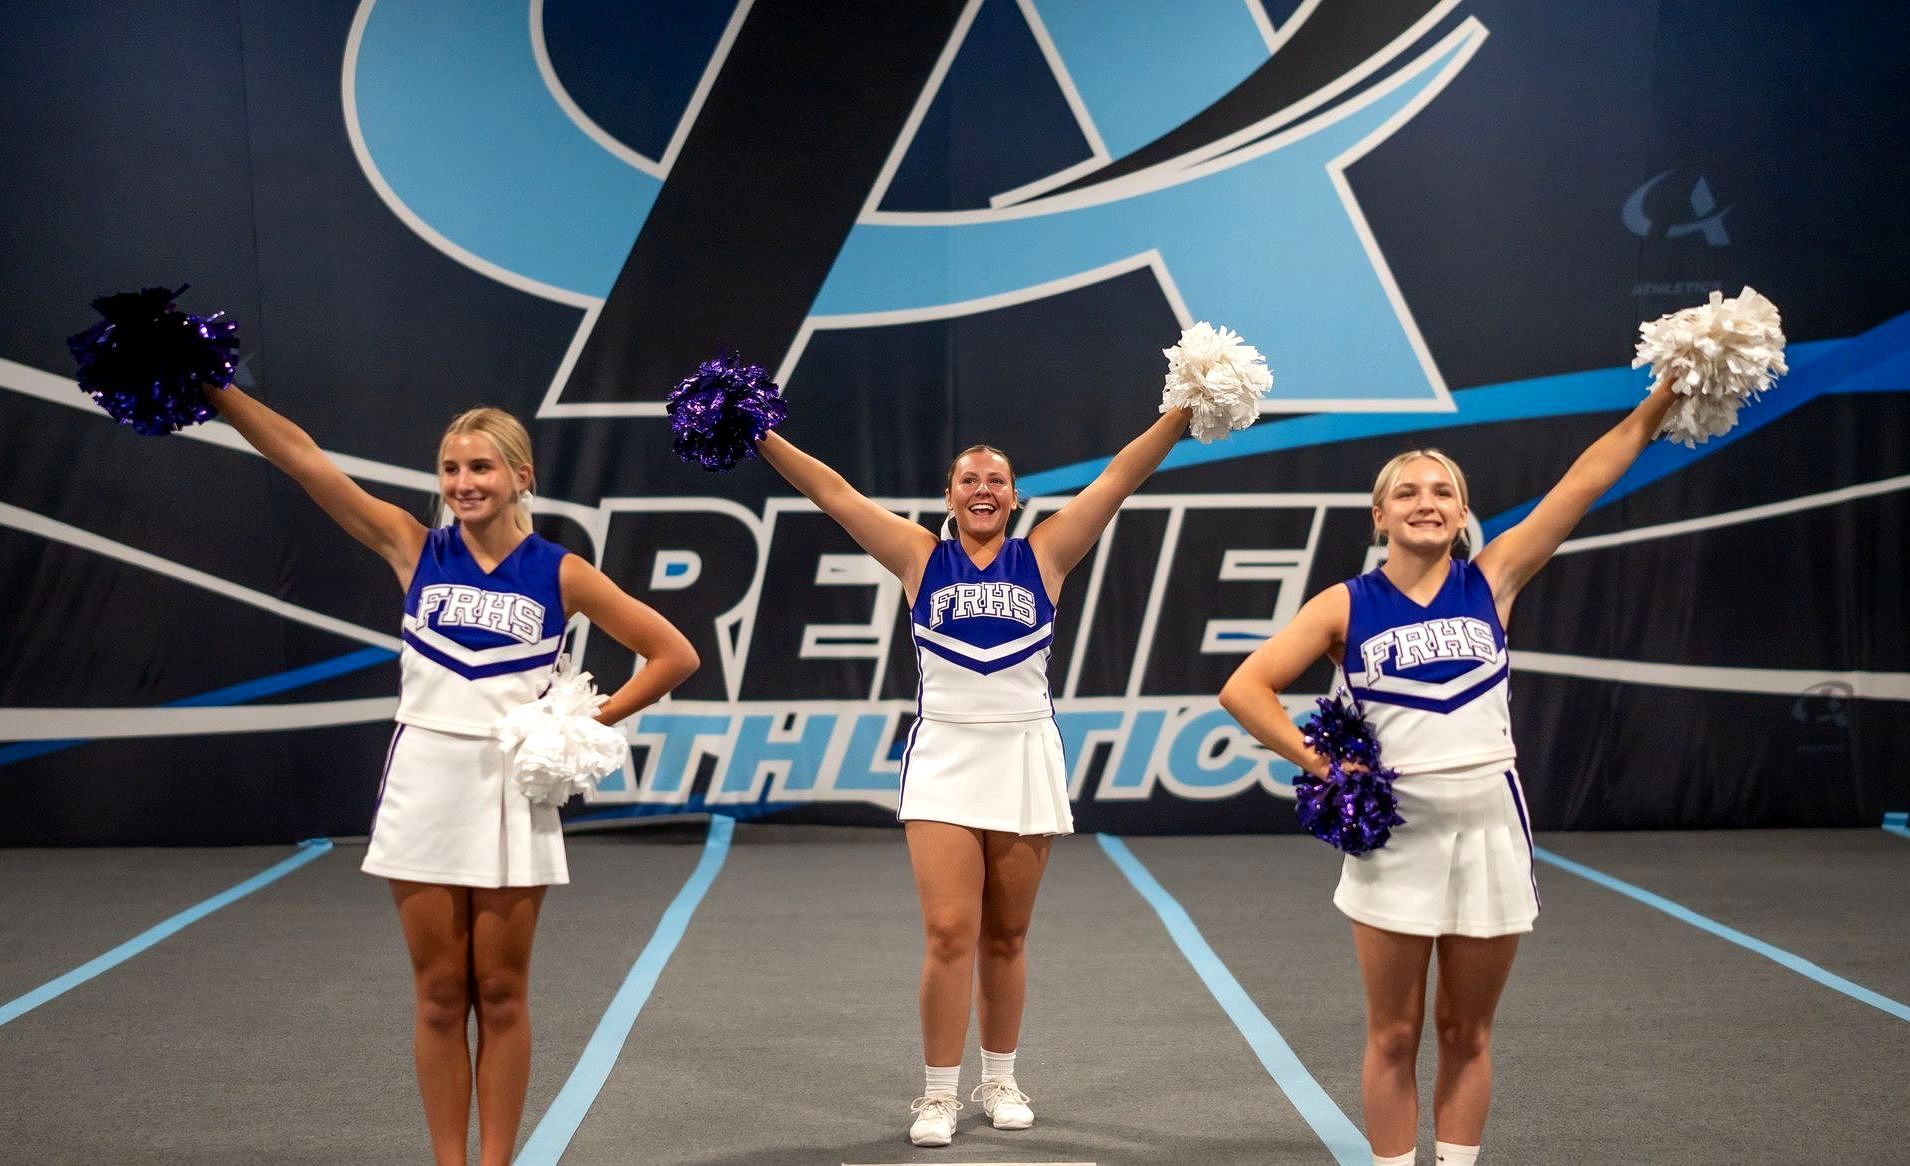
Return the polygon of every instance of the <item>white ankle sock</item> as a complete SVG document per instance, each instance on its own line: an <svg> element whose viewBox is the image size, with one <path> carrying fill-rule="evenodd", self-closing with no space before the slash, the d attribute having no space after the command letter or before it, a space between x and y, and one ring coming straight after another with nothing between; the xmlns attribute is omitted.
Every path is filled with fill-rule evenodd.
<svg viewBox="0 0 1910 1166"><path fill-rule="evenodd" d="M945 1067L930 1066L925 1064L925 1096L934 1097L955 1097L958 1091L960 1065Z"/></svg>
<svg viewBox="0 0 1910 1166"><path fill-rule="evenodd" d="M980 1050L982 1062L982 1079L984 1083L1014 1077L1015 1052L995 1053L983 1048Z"/></svg>
<svg viewBox="0 0 1910 1166"><path fill-rule="evenodd" d="M1409 1151L1403 1155L1384 1157L1375 1154L1373 1158L1374 1166L1414 1166L1415 1158L1415 1151Z"/></svg>
<svg viewBox="0 0 1910 1166"><path fill-rule="evenodd" d="M1436 1162L1441 1166L1475 1166L1481 1147L1477 1145L1466 1146L1438 1141L1436 1145Z"/></svg>

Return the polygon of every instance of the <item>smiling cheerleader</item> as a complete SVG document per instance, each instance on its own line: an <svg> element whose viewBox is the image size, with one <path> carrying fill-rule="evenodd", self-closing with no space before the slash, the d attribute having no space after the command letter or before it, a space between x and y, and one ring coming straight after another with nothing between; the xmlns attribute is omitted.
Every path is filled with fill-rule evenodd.
<svg viewBox="0 0 1910 1166"><path fill-rule="evenodd" d="M1389 549L1383 566L1318 594L1241 665L1220 694L1221 703L1256 739L1306 771L1300 782L1302 823L1347 852L1334 902L1351 920L1368 1010L1361 1087L1368 1136L1377 1166L1411 1166L1420 1107L1415 1076L1430 959L1439 959L1435 1008L1438 1054L1433 1100L1438 1163L1471 1166L1478 1154L1492 1089L1491 1034L1496 1007L1523 932L1530 931L1540 910L1525 799L1518 779L1508 706L1506 628L1518 595L1597 500L1621 478L1656 435L1690 445L1734 426L1737 410L1785 370L1776 308L1748 289L1642 326L1638 363L1653 365L1654 383L1644 402L1586 450L1529 514L1465 559L1468 487L1459 465L1435 448L1404 451L1382 467L1371 494L1374 538ZM1333 659L1354 703L1351 713L1324 707L1306 735L1285 713L1278 696L1323 655ZM1363 807L1333 808L1362 784L1377 794ZM1364 753L1344 744L1371 729Z"/></svg>
<svg viewBox="0 0 1910 1166"><path fill-rule="evenodd" d="M550 687L566 623L580 614L644 659L642 667L608 698L574 694L568 706L610 726L660 698L695 671L698 656L685 637L658 613L626 594L593 565L531 532L530 491L534 477L528 433L505 411L482 407L461 414L446 428L438 452L439 488L451 524L429 530L398 507L372 496L335 465L301 428L235 387L208 391L206 399L257 451L293 478L344 530L384 559L404 593L401 699L363 870L389 880L409 952L415 992L414 1054L435 1160L441 1166L464 1164L472 1095L476 1091L481 1164L505 1166L513 1152L530 1070L528 978L532 941L546 887L569 881L557 805L572 787L538 770L533 781L512 773L517 754L507 751L499 732ZM479 1042L474 1074L466 1022L475 1011Z"/></svg>
<svg viewBox="0 0 1910 1166"><path fill-rule="evenodd" d="M1251 423L1272 380L1258 353L1232 333L1202 324L1188 330L1173 350L1159 420L1119 452L1090 484L1021 538L1007 533L1020 501L1009 457L991 445L973 445L956 456L946 474L942 537L868 500L835 471L774 433L755 430L756 451L901 582L909 609L921 678L919 712L903 757L900 808L923 917L926 946L919 992L926 1089L912 1105L911 1142L921 1146L947 1146L955 1133L960 1069L972 999L981 1036L982 1084L970 1095L997 1129L1027 1129L1035 1115L1014 1074L1026 986L1025 937L1053 837L1073 832L1067 771L1047 676L1057 601L1066 576L1090 550L1125 499L1151 474L1191 424L1202 441Z"/></svg>

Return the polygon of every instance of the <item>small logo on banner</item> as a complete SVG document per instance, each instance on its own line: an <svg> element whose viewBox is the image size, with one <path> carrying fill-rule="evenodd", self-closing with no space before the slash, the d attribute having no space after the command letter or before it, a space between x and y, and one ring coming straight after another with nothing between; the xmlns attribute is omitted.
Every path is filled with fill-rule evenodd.
<svg viewBox="0 0 1910 1166"><path fill-rule="evenodd" d="M1853 687L1847 683L1833 680L1817 684L1799 694L1792 704L1791 719L1799 723L1797 753L1801 755L1843 754L1848 752L1851 726L1847 707L1855 695Z"/></svg>
<svg viewBox="0 0 1910 1166"><path fill-rule="evenodd" d="M1689 191L1688 200L1692 217L1689 221L1667 223L1662 230L1663 238L1674 239L1701 233L1711 247L1728 246L1731 241L1723 221L1733 206L1720 208L1706 178L1700 174ZM1666 169L1640 185L1626 199L1621 210L1621 221L1630 232L1641 238L1651 238L1658 226L1645 207L1652 190L1678 171Z"/></svg>

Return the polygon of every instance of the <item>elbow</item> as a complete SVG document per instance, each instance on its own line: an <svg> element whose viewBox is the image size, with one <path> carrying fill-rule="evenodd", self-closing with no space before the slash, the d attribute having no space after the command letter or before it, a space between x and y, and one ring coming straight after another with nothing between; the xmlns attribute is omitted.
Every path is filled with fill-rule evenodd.
<svg viewBox="0 0 1910 1166"><path fill-rule="evenodd" d="M1233 673L1218 694L1219 705L1241 724L1246 724L1246 719L1258 709L1264 708L1269 699L1277 703L1279 695L1259 678L1249 673L1248 668L1244 665Z"/></svg>
<svg viewBox="0 0 1910 1166"><path fill-rule="evenodd" d="M1237 670L1223 686L1218 695L1219 705L1239 722L1245 702L1247 684Z"/></svg>
<svg viewBox="0 0 1910 1166"><path fill-rule="evenodd" d="M675 656L672 672L674 677L672 689L686 680L701 667L701 659L699 653L686 639L680 646Z"/></svg>
<svg viewBox="0 0 1910 1166"><path fill-rule="evenodd" d="M665 645L656 645L652 652L638 652L642 662L640 671L647 681L656 685L654 700L672 692L697 671L701 663L699 654L687 639L679 636L675 642Z"/></svg>

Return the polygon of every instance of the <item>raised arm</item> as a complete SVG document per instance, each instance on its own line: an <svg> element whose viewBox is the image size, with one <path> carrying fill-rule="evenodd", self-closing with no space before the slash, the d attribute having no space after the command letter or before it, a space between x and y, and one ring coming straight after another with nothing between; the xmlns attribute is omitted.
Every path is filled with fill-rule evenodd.
<svg viewBox="0 0 1910 1166"><path fill-rule="evenodd" d="M1241 726L1264 745L1318 778L1327 773L1327 760L1305 744L1301 733L1279 701L1280 692L1295 682L1315 661L1344 644L1351 596L1343 584L1337 584L1305 603L1292 621L1254 651L1236 670L1219 693L1219 702Z"/></svg>
<svg viewBox="0 0 1910 1166"><path fill-rule="evenodd" d="M207 389L206 396L222 418L271 463L292 477L335 522L354 538L374 551L392 567L402 585L408 585L427 533L423 525L399 507L371 495L331 461L302 428L235 386L222 389Z"/></svg>
<svg viewBox="0 0 1910 1166"><path fill-rule="evenodd" d="M1095 479L1059 510L1038 524L1027 538L1033 548L1050 596L1058 595L1063 579L1091 548L1125 500L1155 470L1187 428L1189 413L1185 408L1169 409L1151 426L1117 453Z"/></svg>
<svg viewBox="0 0 1910 1166"><path fill-rule="evenodd" d="M564 557L560 565L560 584L568 615L582 614L605 633L643 658L644 664L607 699L596 719L611 726L661 698L694 673L701 660L688 639L660 613L625 593L600 570L573 553Z"/></svg>
<svg viewBox="0 0 1910 1166"><path fill-rule="evenodd" d="M928 558L937 543L934 535L920 526L880 506L859 493L836 471L771 431L757 445L758 452L795 488L835 521L870 555L900 580L912 599Z"/></svg>
<svg viewBox="0 0 1910 1166"><path fill-rule="evenodd" d="M1627 416L1585 450L1560 480L1525 518L1490 541L1474 558L1491 585L1502 625L1508 621L1514 600L1525 584L1545 565L1595 501L1622 477L1657 434L1676 396L1662 378L1648 396Z"/></svg>

